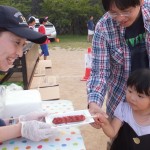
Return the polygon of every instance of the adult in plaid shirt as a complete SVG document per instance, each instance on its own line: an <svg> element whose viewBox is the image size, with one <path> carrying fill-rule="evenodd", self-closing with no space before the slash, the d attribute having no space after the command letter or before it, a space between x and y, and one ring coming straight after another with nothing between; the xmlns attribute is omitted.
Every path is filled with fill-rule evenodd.
<svg viewBox="0 0 150 150"><path fill-rule="evenodd" d="M88 103L90 113L93 115L97 113L102 113L106 116L108 115L111 118L113 118L114 111L119 103L122 101L125 101L126 82L128 78L130 73L135 70L141 68L149 68L150 58L150 0L102 0L103 6L106 11L107 11L98 22L96 26L95 33L93 38L92 47L92 56L93 54L92 63L92 69L91 76L87 83ZM106 114L101 110L106 94L107 92ZM96 122L91 125L96 128L100 128L99 120L94 120Z"/></svg>

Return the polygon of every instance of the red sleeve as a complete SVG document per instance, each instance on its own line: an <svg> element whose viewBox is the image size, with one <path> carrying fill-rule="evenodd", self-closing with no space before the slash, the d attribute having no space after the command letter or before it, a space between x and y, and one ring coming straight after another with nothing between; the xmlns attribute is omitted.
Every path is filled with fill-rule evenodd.
<svg viewBox="0 0 150 150"><path fill-rule="evenodd" d="M45 28L44 26L40 26L38 29L38 33L39 32L43 34L45 34L46 33Z"/></svg>

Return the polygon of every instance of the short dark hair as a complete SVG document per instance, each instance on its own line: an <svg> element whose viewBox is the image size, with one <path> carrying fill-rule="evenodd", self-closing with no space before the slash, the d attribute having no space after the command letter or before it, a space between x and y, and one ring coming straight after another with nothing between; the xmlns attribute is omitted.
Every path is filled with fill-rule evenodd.
<svg viewBox="0 0 150 150"><path fill-rule="evenodd" d="M113 3L114 4L115 2L115 6L116 5L118 9L122 10L126 9L130 7L135 7L139 5L140 5L140 0L102 0L103 8L104 6L105 11L109 11Z"/></svg>
<svg viewBox="0 0 150 150"><path fill-rule="evenodd" d="M34 22L35 22L35 18L32 17L28 20L28 24Z"/></svg>
<svg viewBox="0 0 150 150"><path fill-rule="evenodd" d="M43 24L43 22L47 22L47 19L43 18L40 18L39 21L40 24Z"/></svg>
<svg viewBox="0 0 150 150"><path fill-rule="evenodd" d="M150 69L140 69L136 70L132 73L131 74L128 79L127 82L127 87L133 87L135 88L137 92L142 94L143 93L147 95L148 96L150 96Z"/></svg>

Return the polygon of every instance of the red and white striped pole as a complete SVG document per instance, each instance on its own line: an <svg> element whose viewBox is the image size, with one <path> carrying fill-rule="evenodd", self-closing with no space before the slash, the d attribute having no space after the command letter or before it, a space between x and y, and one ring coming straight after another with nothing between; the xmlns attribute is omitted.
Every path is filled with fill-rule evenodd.
<svg viewBox="0 0 150 150"><path fill-rule="evenodd" d="M90 48L89 47L86 55L85 53L85 74L83 78L82 77L81 81L87 81L90 76L91 70L92 56L92 49Z"/></svg>

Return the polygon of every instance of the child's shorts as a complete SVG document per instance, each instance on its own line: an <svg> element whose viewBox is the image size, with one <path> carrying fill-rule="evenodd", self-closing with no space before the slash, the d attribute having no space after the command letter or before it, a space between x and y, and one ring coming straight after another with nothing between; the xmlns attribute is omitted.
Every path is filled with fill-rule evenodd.
<svg viewBox="0 0 150 150"><path fill-rule="evenodd" d="M5 122L1 119L0 120L0 126L6 126Z"/></svg>
<svg viewBox="0 0 150 150"><path fill-rule="evenodd" d="M49 44L44 44L40 45L42 52L43 55L45 56L49 56L48 45Z"/></svg>

